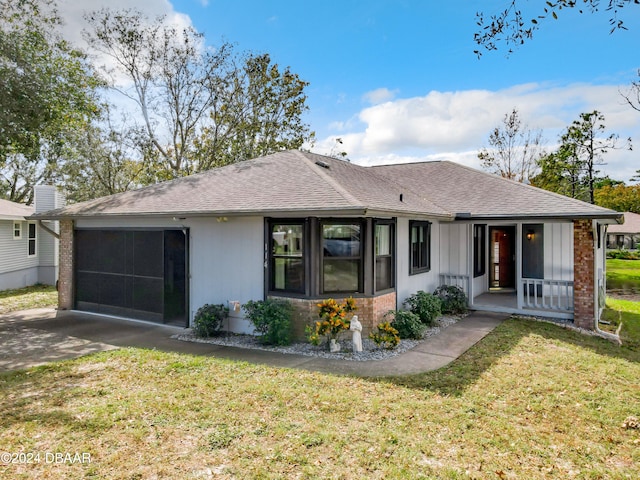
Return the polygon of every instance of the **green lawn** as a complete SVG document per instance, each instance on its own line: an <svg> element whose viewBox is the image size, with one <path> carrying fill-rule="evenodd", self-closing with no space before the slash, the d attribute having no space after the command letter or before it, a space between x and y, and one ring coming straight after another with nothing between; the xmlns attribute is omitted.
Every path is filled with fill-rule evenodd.
<svg viewBox="0 0 640 480"><path fill-rule="evenodd" d="M634 290L640 293L640 261L633 260L607 259L606 271L607 275L607 289L624 290Z"/></svg>
<svg viewBox="0 0 640 480"><path fill-rule="evenodd" d="M54 286L40 285L36 285L19 289L0 291L0 314L10 313L9 312L35 308L52 308L57 306L57 292Z"/></svg>
<svg viewBox="0 0 640 480"><path fill-rule="evenodd" d="M47 452L90 454L91 463L61 464L36 463L0 465L2 478L93 478L126 479L169 478L329 478L344 479L435 478L439 479L636 478L640 461L640 430L622 426L630 416L640 416L640 353L602 339L578 334L551 324L510 319L450 366L424 375L387 379L367 380L254 365L211 358L132 349L101 353L75 360L0 376L0 452L38 452L43 460Z"/></svg>

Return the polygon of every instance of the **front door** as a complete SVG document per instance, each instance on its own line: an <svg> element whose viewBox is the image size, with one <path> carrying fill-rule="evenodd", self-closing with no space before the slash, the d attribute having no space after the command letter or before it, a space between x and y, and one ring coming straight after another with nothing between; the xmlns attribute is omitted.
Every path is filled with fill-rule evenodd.
<svg viewBox="0 0 640 480"><path fill-rule="evenodd" d="M490 227L490 237L491 241L490 248L491 261L490 276L490 288L515 289L515 257L516 253L515 244L515 226L502 226L500 227Z"/></svg>

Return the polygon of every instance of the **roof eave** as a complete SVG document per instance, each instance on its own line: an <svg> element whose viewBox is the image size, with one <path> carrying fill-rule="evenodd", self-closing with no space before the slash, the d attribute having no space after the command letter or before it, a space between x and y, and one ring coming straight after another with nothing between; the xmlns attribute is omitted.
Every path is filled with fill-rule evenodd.
<svg viewBox="0 0 640 480"><path fill-rule="evenodd" d="M620 223L620 219L623 218L621 213L617 212L607 213L608 212L596 213L560 213L538 214L484 214L456 214L455 221L495 221L518 220L526 219L527 221L546 220L574 220L583 219L610 220L604 223Z"/></svg>

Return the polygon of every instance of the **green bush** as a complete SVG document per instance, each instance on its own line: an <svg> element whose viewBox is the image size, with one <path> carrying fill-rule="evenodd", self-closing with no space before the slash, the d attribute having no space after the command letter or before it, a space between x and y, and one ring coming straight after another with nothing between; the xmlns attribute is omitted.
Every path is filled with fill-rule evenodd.
<svg viewBox="0 0 640 480"><path fill-rule="evenodd" d="M626 260L640 260L640 254L638 251L634 251L622 249L616 250L609 250L607 253L607 258Z"/></svg>
<svg viewBox="0 0 640 480"><path fill-rule="evenodd" d="M464 292L459 286L452 286L444 285L439 287L435 290L434 295L441 300L441 310L443 314L454 314L466 312L468 303L466 294Z"/></svg>
<svg viewBox="0 0 640 480"><path fill-rule="evenodd" d="M441 300L437 297L429 293L422 291L418 291L418 292L408 297L403 303L403 305L420 318L421 322L428 326L433 326L436 320L441 314Z"/></svg>
<svg viewBox="0 0 640 480"><path fill-rule="evenodd" d="M385 314L385 318L389 317L393 317L393 319L390 323L392 327L396 329L401 339L419 339L423 338L425 331L427 327L415 313L405 310L393 310Z"/></svg>
<svg viewBox="0 0 640 480"><path fill-rule="evenodd" d="M377 331L373 332L368 337L375 342L378 347L381 347L387 349L392 349L398 346L400 342L400 338L396 329L388 322L384 322L377 325Z"/></svg>
<svg viewBox="0 0 640 480"><path fill-rule="evenodd" d="M265 344L272 345L289 345L292 340L292 304L286 300L270 299L262 301L250 301L243 305L248 318L254 326L256 331L260 336L260 340Z"/></svg>
<svg viewBox="0 0 640 480"><path fill-rule="evenodd" d="M217 336L222 332L223 322L227 317L230 310L222 304L206 304L197 310L194 319L193 330L196 335L200 337L206 337Z"/></svg>

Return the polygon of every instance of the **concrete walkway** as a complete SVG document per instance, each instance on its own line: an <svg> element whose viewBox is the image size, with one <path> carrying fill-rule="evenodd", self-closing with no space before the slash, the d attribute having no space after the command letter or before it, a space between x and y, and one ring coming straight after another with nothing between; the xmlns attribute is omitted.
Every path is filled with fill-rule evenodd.
<svg viewBox="0 0 640 480"><path fill-rule="evenodd" d="M56 361L121 347L133 347L155 349L163 351L212 356L280 367L295 368L328 373L366 377L379 376L392 376L425 372L443 367L458 357L489 333L508 316L483 312L474 312L459 322L446 328L437 335L430 337L413 349L387 360L363 362L328 359L222 346L210 344L183 342L169 337L185 329L166 326L73 312L58 312L52 309L35 309L0 316L0 372L21 369Z"/></svg>

